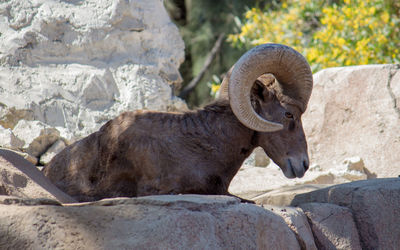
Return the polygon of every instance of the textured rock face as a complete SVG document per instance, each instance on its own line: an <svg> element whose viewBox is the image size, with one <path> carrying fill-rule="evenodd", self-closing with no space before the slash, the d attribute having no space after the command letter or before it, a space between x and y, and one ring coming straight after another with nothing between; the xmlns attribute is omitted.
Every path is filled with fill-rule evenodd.
<svg viewBox="0 0 400 250"><path fill-rule="evenodd" d="M303 116L303 122L307 138L312 162L320 165L322 169L331 168L333 163L342 162L344 158L358 156L364 160L365 166L372 174L376 173L378 177L397 177L400 173L400 155L395 152L400 152L400 72L399 65L369 65L361 66L325 69L314 75L314 89L306 112Z"/></svg>
<svg viewBox="0 0 400 250"><path fill-rule="evenodd" d="M65 249L301 249L293 233L279 216L262 208L247 204L240 204L236 198L212 196L183 195L181 196L153 196L134 199L111 199L87 204L64 207L56 206L32 206L0 205L0 231L9 233L0 235L0 245L5 248L21 249L25 248L42 249L52 249L56 248Z"/></svg>
<svg viewBox="0 0 400 250"><path fill-rule="evenodd" d="M301 208L287 207L263 206L265 208L282 217L285 221L289 227L295 234L298 241L302 249L311 250L316 250L317 248L315 244L314 237L309 224L306 216L303 212Z"/></svg>
<svg viewBox="0 0 400 250"><path fill-rule="evenodd" d="M36 1L27 1L12 0L0 3L0 79L2 83L0 89L0 113L3 127L12 128L18 123L18 119L38 120L52 127L63 127L79 136L85 135L99 128L104 122L125 110L144 109L168 110L181 107L183 104L172 95L171 85L178 85L182 81L178 69L184 58L184 45L176 27L170 20L163 6L163 1L155 0L145 0L125 1L121 0L55 1L46 0Z"/></svg>
<svg viewBox="0 0 400 250"><path fill-rule="evenodd" d="M356 226L354 222L352 213L350 209L332 204L324 203L308 203L299 205L303 210L311 222L311 226L315 240L318 249L336 249L349 250L347 249L361 250L361 248L358 233Z"/></svg>
<svg viewBox="0 0 400 250"><path fill-rule="evenodd" d="M388 178L354 182L330 187L308 193L300 194L294 197L291 203L293 205L297 205L309 202L315 202L330 203L350 208L353 213L354 218L359 234L361 245L363 249L394 249L400 245L400 210L399 206L400 202L400 178Z"/></svg>

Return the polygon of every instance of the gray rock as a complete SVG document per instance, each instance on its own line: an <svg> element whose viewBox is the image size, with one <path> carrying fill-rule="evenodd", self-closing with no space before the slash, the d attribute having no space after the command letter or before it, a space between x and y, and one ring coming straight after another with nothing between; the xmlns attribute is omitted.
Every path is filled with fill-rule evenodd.
<svg viewBox="0 0 400 250"><path fill-rule="evenodd" d="M355 249L361 249L360 242L356 226L353 219L353 216L350 209L332 204L326 203L307 203L299 205L303 210L309 219L316 244L319 249L340 249L344 250Z"/></svg>
<svg viewBox="0 0 400 250"><path fill-rule="evenodd" d="M338 185L315 191L309 193L299 194L293 198L291 205L298 205L308 202L314 202L331 203L349 208L353 213L355 222L359 233L361 245L363 249L396 249L400 244L400 207L400 178L388 178L386 179L376 179L361 181Z"/></svg>
<svg viewBox="0 0 400 250"><path fill-rule="evenodd" d="M287 207L281 207L266 205L268 206L261 206L282 217L288 225L290 229L294 232L299 243L302 249L309 250L316 250L317 248L315 244L314 237L309 224L307 217L301 208Z"/></svg>

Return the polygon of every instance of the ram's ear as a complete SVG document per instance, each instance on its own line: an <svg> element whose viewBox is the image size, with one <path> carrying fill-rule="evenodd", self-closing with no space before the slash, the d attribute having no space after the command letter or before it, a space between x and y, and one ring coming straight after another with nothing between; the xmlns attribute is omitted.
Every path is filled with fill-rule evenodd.
<svg viewBox="0 0 400 250"><path fill-rule="evenodd" d="M252 97L253 101L258 100L264 102L272 101L275 97L273 88L274 84L276 81L274 77L270 74L265 74L258 78L255 82L252 89Z"/></svg>
<svg viewBox="0 0 400 250"><path fill-rule="evenodd" d="M266 88L264 84L260 81L257 79L254 84L252 90L252 95L251 95L253 100L255 101L256 100L265 101L265 97L264 96Z"/></svg>

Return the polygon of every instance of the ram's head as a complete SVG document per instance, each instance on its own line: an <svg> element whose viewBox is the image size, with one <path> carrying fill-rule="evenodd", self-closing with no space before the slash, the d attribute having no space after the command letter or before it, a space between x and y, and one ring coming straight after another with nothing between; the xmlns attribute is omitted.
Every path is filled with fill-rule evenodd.
<svg viewBox="0 0 400 250"><path fill-rule="evenodd" d="M305 110L312 91L313 81L311 70L305 58L292 48L283 45L273 44L264 44L254 48L242 56L226 75L221 86L220 98L229 98L231 107L237 118L247 127L256 131L254 145L261 146L269 157L280 167L287 178L303 177L309 166L309 160L307 150L307 145L301 121L301 115Z"/></svg>

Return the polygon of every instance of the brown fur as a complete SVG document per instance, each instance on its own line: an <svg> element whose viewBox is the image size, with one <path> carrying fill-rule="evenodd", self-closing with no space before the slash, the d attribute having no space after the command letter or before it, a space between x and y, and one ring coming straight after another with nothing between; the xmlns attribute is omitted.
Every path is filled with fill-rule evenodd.
<svg viewBox="0 0 400 250"><path fill-rule="evenodd" d="M88 201L111 197L125 196L132 197L159 194L195 193L200 194L228 194L228 186L244 161L256 146L262 146L275 162L279 162L281 157L290 153L290 148L296 147L295 152L308 153L298 111L292 107L292 111L297 117L291 125L284 114L291 107L278 100L275 94L258 84L254 91L254 107L260 115L283 124L286 129L272 133L260 133L249 129L240 123L234 115L227 100L221 100L211 104L200 110L183 113L170 113L143 111L127 112L108 122L98 131L64 149L44 168L44 174L62 190L81 201Z"/></svg>

